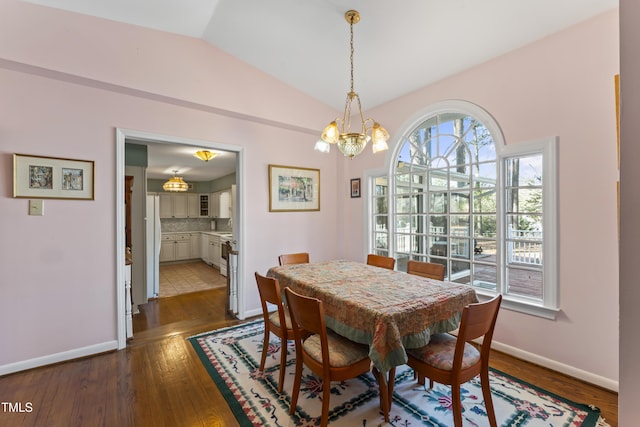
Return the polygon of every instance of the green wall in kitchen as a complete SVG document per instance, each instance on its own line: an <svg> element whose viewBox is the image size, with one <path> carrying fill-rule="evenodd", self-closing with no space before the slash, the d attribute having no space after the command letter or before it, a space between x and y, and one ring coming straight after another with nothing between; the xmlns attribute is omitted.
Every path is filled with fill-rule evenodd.
<svg viewBox="0 0 640 427"><path fill-rule="evenodd" d="M209 193L231 188L232 184L236 184L236 175L233 173L211 181L197 182L188 182L189 185L194 187L188 190L188 192L199 193ZM162 186L166 180L149 179L147 182L147 191L152 193L157 192L163 192Z"/></svg>

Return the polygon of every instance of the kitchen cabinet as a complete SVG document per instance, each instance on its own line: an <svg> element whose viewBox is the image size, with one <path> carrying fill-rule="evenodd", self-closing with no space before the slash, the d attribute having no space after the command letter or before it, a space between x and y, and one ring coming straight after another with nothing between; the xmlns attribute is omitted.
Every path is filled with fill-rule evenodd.
<svg viewBox="0 0 640 427"><path fill-rule="evenodd" d="M159 210L160 218L188 218L188 201L184 194L159 193L159 200L160 208Z"/></svg>
<svg viewBox="0 0 640 427"><path fill-rule="evenodd" d="M214 257L215 251L216 239L212 236L208 236L208 254L209 264L213 266L214 264Z"/></svg>
<svg viewBox="0 0 640 427"><path fill-rule="evenodd" d="M214 218L230 218L232 209L231 202L231 190L223 190L211 194L211 205L210 210Z"/></svg>
<svg viewBox="0 0 640 427"><path fill-rule="evenodd" d="M220 193L219 206L219 218L231 218L231 193L228 189Z"/></svg>
<svg viewBox="0 0 640 427"><path fill-rule="evenodd" d="M212 249L211 256L211 262L214 267L220 268L221 246L220 237L212 235L210 237Z"/></svg>
<svg viewBox="0 0 640 427"><path fill-rule="evenodd" d="M209 236L206 234L202 234L200 239L200 249L201 247L200 256L202 261L209 265L211 265L211 257L209 253Z"/></svg>
<svg viewBox="0 0 640 427"><path fill-rule="evenodd" d="M209 194L188 194L184 195L187 199L187 218L206 218L210 216L209 202L210 196Z"/></svg>
<svg viewBox="0 0 640 427"><path fill-rule="evenodd" d="M186 237L185 240L177 240L175 243L175 260L185 260L190 259L190 242L188 237Z"/></svg>
<svg viewBox="0 0 640 427"><path fill-rule="evenodd" d="M191 251L190 234L186 233L178 233L174 234L162 234L161 247L159 259L160 262L174 261L190 259L191 257Z"/></svg>
<svg viewBox="0 0 640 427"><path fill-rule="evenodd" d="M209 217L211 212L210 207L210 198L211 198L210 194L200 194L198 195L199 199L199 216L204 218Z"/></svg>
<svg viewBox="0 0 640 427"><path fill-rule="evenodd" d="M199 194L187 194L184 196L187 200L187 218L196 218L200 217L200 199Z"/></svg>
<svg viewBox="0 0 640 427"><path fill-rule="evenodd" d="M172 261L175 259L174 242L171 236L162 235L161 242L161 246L159 258L160 262Z"/></svg>
<svg viewBox="0 0 640 427"><path fill-rule="evenodd" d="M201 233L197 232L198 233L190 233L190 258L192 259L201 257L201 237L202 239Z"/></svg>
<svg viewBox="0 0 640 427"><path fill-rule="evenodd" d="M173 203L171 194L164 194L160 193L159 196L159 214L160 218L173 218Z"/></svg>
<svg viewBox="0 0 640 427"><path fill-rule="evenodd" d="M210 194L210 213L211 217L216 218L220 217L219 216L219 196L220 192L215 192Z"/></svg>
<svg viewBox="0 0 640 427"><path fill-rule="evenodd" d="M201 234L201 257L202 261L217 268L220 268L221 246L221 240L219 236L211 234Z"/></svg>
<svg viewBox="0 0 640 427"><path fill-rule="evenodd" d="M208 205L209 194L206 194L203 201L202 195L195 193L170 194L166 193L160 193L160 218L193 218L208 217L209 212Z"/></svg>

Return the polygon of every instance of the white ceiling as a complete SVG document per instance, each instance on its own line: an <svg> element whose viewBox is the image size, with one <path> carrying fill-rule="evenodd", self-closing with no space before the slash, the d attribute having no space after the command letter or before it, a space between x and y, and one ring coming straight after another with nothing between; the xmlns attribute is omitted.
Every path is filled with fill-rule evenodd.
<svg viewBox="0 0 640 427"><path fill-rule="evenodd" d="M618 6L618 0L404 0L400 1L380 0L88 0L27 0L34 3L202 39L327 104L341 110L349 87L349 27L343 16L348 9L357 9L361 15L361 21L354 26L355 65L355 89L360 95L364 108L370 108L519 47L600 13Z"/></svg>
<svg viewBox="0 0 640 427"><path fill-rule="evenodd" d="M349 85L349 26L343 16L348 9L358 9L362 20L354 26L354 45L355 89L360 95L364 109L368 109L539 39L605 11L618 7L618 0L405 0L399 1L377 0L73 0L25 0L38 4L202 39L215 46L338 110L342 110Z"/></svg>
<svg viewBox="0 0 640 427"><path fill-rule="evenodd" d="M188 183L193 182L208 181L234 173L236 169L236 153L211 149L206 149L218 154L215 158L205 162L193 156L196 151L204 149L200 147L181 144L156 143L147 141L128 140L127 143L147 145L148 163L146 171L148 179L167 179L174 175L174 171Z"/></svg>

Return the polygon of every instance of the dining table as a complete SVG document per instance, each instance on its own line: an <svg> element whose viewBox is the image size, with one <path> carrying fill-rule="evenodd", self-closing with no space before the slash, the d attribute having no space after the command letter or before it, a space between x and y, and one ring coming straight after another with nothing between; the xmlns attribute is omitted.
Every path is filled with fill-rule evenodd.
<svg viewBox="0 0 640 427"><path fill-rule="evenodd" d="M388 373L395 372L395 367L407 363L406 349L418 348L428 344L431 335L455 330L459 325L463 308L469 304L479 302L474 290L470 285L431 279L398 271L386 269L354 261L341 259L328 261L278 266L268 269L267 276L277 279L282 289L288 287L300 294L322 300L327 328L351 340L369 346L369 356L373 365L381 374L378 380L384 382ZM388 402L381 402L387 419L391 396L383 396L382 385L386 391L386 384L381 384L381 399L386 398Z"/></svg>

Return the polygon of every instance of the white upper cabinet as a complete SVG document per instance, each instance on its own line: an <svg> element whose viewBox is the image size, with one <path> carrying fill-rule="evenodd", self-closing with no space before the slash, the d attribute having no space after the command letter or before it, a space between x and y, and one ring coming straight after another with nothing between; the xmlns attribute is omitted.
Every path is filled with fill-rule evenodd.
<svg viewBox="0 0 640 427"><path fill-rule="evenodd" d="M219 218L231 218L231 195L229 190L225 190L220 192L219 201Z"/></svg>
<svg viewBox="0 0 640 427"><path fill-rule="evenodd" d="M199 194L186 194L187 202L187 218L198 218L200 215L200 201Z"/></svg>
<svg viewBox="0 0 640 427"><path fill-rule="evenodd" d="M190 200L187 196L196 196L196 205L194 209L195 213L194 217L197 217L199 210L199 201L197 198L197 194L181 194L159 193L160 209L160 218L189 218L190 210L189 212Z"/></svg>
<svg viewBox="0 0 640 427"><path fill-rule="evenodd" d="M230 190L223 190L211 194L210 203L211 203L210 208L211 215L215 218L231 218L231 195Z"/></svg>
<svg viewBox="0 0 640 427"><path fill-rule="evenodd" d="M160 217L163 218L232 218L232 204L231 189L228 189L209 194L193 193L159 193L160 203Z"/></svg>

